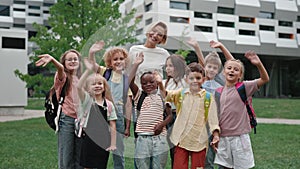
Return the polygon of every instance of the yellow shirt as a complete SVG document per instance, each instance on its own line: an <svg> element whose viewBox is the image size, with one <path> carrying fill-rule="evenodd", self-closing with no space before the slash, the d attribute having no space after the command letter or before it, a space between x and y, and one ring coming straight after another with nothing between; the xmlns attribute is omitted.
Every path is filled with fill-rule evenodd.
<svg viewBox="0 0 300 169"><path fill-rule="evenodd" d="M183 98L181 94L182 89L173 91L168 91L167 98L166 96L166 101L172 102L176 105L181 104L181 109L178 113L170 137L170 139L173 144L190 151L198 152L204 149L208 145L207 140L208 142L208 135L206 127L205 117L204 102L206 91L203 89L196 94L192 94L189 89L185 89ZM211 134L215 130L220 130L218 120L217 109L215 101L212 95L211 102L209 108L207 120Z"/></svg>

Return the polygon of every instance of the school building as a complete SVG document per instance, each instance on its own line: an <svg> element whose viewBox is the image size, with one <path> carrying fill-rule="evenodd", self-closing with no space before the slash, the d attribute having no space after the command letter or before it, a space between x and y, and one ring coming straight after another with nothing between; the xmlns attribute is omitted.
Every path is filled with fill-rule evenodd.
<svg viewBox="0 0 300 169"><path fill-rule="evenodd" d="M28 56L36 46L32 43L27 41L30 37L35 35L36 33L32 26L34 22L40 24L47 25L47 20L49 16L49 7L55 3L55 0L1 0L0 3L0 76L1 80L0 95L0 115L13 114L24 114L24 108L27 104L27 93L26 84L17 77L15 76L14 71L18 69L21 72L26 74L28 72L29 56Z"/></svg>
<svg viewBox="0 0 300 169"><path fill-rule="evenodd" d="M220 41L228 48L235 58L241 59L245 65L246 69L245 79L253 79L259 76L257 69L248 61L243 56L246 50L253 50L257 52L268 72L270 77L270 82L262 88L257 94L258 97L275 97L300 96L299 82L297 88L296 77L300 78L300 73L299 69L300 61L300 14L298 9L300 6L300 0L200 0L126 0L122 5L122 12L126 15L130 10L135 9L137 10L135 17L140 20L136 34L141 43L145 41L145 32L150 24L159 20L165 22L168 27L168 37L167 44L163 47L173 52L180 48L185 49L192 50L192 48L183 42L190 37L196 38L205 54L216 49L209 48L209 40ZM195 54L191 53L188 58L195 61Z"/></svg>

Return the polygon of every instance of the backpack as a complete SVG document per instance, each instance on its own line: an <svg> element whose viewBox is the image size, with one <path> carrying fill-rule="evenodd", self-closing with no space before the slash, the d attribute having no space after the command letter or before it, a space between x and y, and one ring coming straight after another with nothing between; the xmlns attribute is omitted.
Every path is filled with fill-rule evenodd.
<svg viewBox="0 0 300 169"><path fill-rule="evenodd" d="M44 113L46 121L50 128L54 129L52 130L56 130L56 128L55 119L60 112L58 114L58 111L61 111L61 107L64 101L64 99L66 91L66 86L68 78L66 81L64 85L60 94L60 98L58 102L56 94L54 87L53 85L50 90L46 93L44 106L45 108L46 109ZM59 110L59 106L60 104L60 108Z"/></svg>
<svg viewBox="0 0 300 169"><path fill-rule="evenodd" d="M256 128L257 124L256 115L253 108L252 103L252 97L247 98L245 87L244 83L243 82L239 82L235 84L235 88L236 88L239 94L241 99L246 106L248 115L250 120L250 125L254 130L254 134L256 134ZM221 88L217 88L215 92L216 100L219 108L220 102L220 98L223 88L224 87L219 87Z"/></svg>
<svg viewBox="0 0 300 169"><path fill-rule="evenodd" d="M125 110L125 108L127 100L129 85L128 80L128 76L124 74L123 75L123 110ZM103 76L107 81L109 80L112 73L112 69L108 68L104 71Z"/></svg>

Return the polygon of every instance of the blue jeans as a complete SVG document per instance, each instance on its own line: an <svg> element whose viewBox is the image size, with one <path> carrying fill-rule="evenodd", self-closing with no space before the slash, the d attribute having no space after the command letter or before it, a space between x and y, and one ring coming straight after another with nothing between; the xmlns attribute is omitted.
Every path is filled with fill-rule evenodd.
<svg viewBox="0 0 300 169"><path fill-rule="evenodd" d="M123 115L124 114L120 115L122 114L118 115L117 116L116 127L117 133L116 144L117 148L113 153L113 157L114 169L124 169L125 167L124 150L124 133L125 127Z"/></svg>
<svg viewBox="0 0 300 169"><path fill-rule="evenodd" d="M167 162L169 147L168 149L168 144L166 138L166 136L156 135L158 136L138 136L136 143L135 156L136 164L138 169L149 169L150 166L152 166L152 169L161 169L165 168Z"/></svg>
<svg viewBox="0 0 300 169"><path fill-rule="evenodd" d="M84 168L79 165L80 155L80 140L75 134L74 122L74 118L67 116L62 111L60 117L59 121L58 142L58 163L59 169L80 169Z"/></svg>

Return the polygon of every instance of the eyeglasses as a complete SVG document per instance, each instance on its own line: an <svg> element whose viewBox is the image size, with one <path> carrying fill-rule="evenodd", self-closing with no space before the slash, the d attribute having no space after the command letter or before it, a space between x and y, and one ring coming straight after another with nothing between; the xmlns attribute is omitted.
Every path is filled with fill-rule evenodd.
<svg viewBox="0 0 300 169"><path fill-rule="evenodd" d="M68 58L70 59L65 59L66 61L70 62L74 61L72 62L78 62L78 58Z"/></svg>

